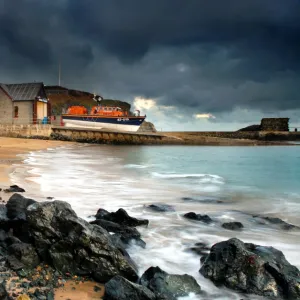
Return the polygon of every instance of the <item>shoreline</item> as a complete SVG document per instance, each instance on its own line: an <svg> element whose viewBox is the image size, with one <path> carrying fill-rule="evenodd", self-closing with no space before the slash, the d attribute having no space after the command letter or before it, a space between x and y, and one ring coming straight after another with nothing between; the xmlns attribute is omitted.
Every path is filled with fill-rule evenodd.
<svg viewBox="0 0 300 300"><path fill-rule="evenodd" d="M63 277L62 282L64 286L55 291L55 296L54 300L66 299L75 300L79 299L88 300L101 299L99 293L96 298L92 294L94 291L95 287L99 287L99 285L102 290L102 294L104 292L103 285L100 286L97 282L89 281L84 283L81 281L70 280ZM11 156L10 161L7 157L6 163L7 163L6 168L6 172L10 172L10 168L14 168L14 166L7 166L10 162L12 164L15 162L21 162L25 158L26 153L24 152L15 155L19 155L14 158L12 153L8 149L13 146L11 144L2 151L6 150L7 156ZM9 178L9 173L7 177L10 182L14 178ZM62 141L61 145L66 145L66 143ZM4 187L4 186L0 181L0 187ZM50 147L47 142L46 149ZM20 139L15 139L17 144ZM22 181L17 181L20 182L20 186L22 187ZM224 235L220 235L221 237L225 239ZM186 209L186 212L193 210ZM195 274L186 272L188 274L194 275ZM19 147L24 149L24 145ZM43 149L35 149L38 151ZM7 141L12 143L12 140ZM35 151L35 150L27 150L30 151ZM63 149L62 147L57 149ZM15 184L12 181L11 184ZM42 202L48 202L47 200ZM274 217L278 217L276 214ZM34 146L29 147L29 149ZM70 148L67 148L67 152L68 150ZM287 222L286 224L290 226ZM23 194L26 196L26 193ZM10 196L11 194L7 194ZM30 140L27 141L30 142ZM53 157L50 158L53 159ZM27 190L30 191L30 189ZM0 141L1 143L1 138ZM225 235L226 237L226 232ZM266 244L261 244L264 245Z"/></svg>
<svg viewBox="0 0 300 300"><path fill-rule="evenodd" d="M0 190L0 201L4 205L14 193L6 193L2 191L15 183L11 181L10 175L14 170L14 164L23 162L26 155L33 151L47 150L49 148L58 148L67 145L73 145L77 144L73 142L45 140L28 139L5 137L0 137ZM95 292L95 286L99 286L99 283L88 281L78 283L74 280L70 280L65 282L63 287L55 289L54 300L66 299L75 300L93 300L100 299L103 295L103 288L99 291Z"/></svg>
<svg viewBox="0 0 300 300"><path fill-rule="evenodd" d="M49 148L57 148L66 145L74 145L74 142L68 142L45 140L37 140L17 138L5 137L0 137L0 182L1 188L6 187L15 183L11 182L10 176L13 172L14 168L14 164L23 162L25 156L32 151L46 150ZM0 196L3 200L7 200L7 194L0 192Z"/></svg>
<svg viewBox="0 0 300 300"><path fill-rule="evenodd" d="M9 175L11 172L14 163L18 163L24 161L22 156L27 154L33 151L46 150L49 148L55 148L60 147L67 144L69 145L76 144L73 142L67 142L47 140L28 139L22 138L4 137L0 137L0 184L9 184L10 182Z"/></svg>

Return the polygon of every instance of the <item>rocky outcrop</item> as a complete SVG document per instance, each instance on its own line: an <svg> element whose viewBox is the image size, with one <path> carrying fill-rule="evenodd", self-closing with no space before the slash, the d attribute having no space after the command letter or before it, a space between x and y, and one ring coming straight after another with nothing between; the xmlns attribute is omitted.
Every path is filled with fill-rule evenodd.
<svg viewBox="0 0 300 300"><path fill-rule="evenodd" d="M171 205L160 203L155 203L157 204L152 204L147 206L147 208L148 208L154 211L159 212L174 212L175 210L175 208Z"/></svg>
<svg viewBox="0 0 300 300"><path fill-rule="evenodd" d="M100 217L99 210L97 214L99 220L100 219L106 220L111 222L116 223L123 226L133 227L145 225L147 226L149 223L149 221L144 219L139 219L129 216L127 212L123 209L122 208L118 210L119 211L109 213L105 213L105 211Z"/></svg>
<svg viewBox="0 0 300 300"><path fill-rule="evenodd" d="M244 227L242 223L240 222L226 222L228 223L224 223L223 222L222 227L229 230L240 230Z"/></svg>
<svg viewBox="0 0 300 300"><path fill-rule="evenodd" d="M191 212L184 214L184 216L185 218L197 221L200 221L205 223L208 224L212 223L214 221L207 215L205 215L197 214L193 212Z"/></svg>
<svg viewBox="0 0 300 300"><path fill-rule="evenodd" d="M106 210L101 208L99 210L98 208L97 214L95 216L96 219L102 219L104 216L109 214L110 213Z"/></svg>
<svg viewBox="0 0 300 300"><path fill-rule="evenodd" d="M189 250L197 254L202 256L204 255L208 255L210 248L207 243L199 242L195 244L193 245L195 246L190 247Z"/></svg>
<svg viewBox="0 0 300 300"><path fill-rule="evenodd" d="M115 276L115 277L105 284L105 291L104 300L157 300L155 294L145 287L131 282L120 276Z"/></svg>
<svg viewBox="0 0 300 300"><path fill-rule="evenodd" d="M267 247L243 242L235 238L215 244L211 249L209 254L199 272L205 277L211 280L217 285L223 285L228 288L251 294L255 294L267 297L291 299L295 300L300 298L300 273L298 269L290 264L285 258L282 252L272 247Z"/></svg>
<svg viewBox="0 0 300 300"><path fill-rule="evenodd" d="M153 123L145 121L144 121L140 127L139 128L137 132L157 132L157 131Z"/></svg>
<svg viewBox="0 0 300 300"><path fill-rule="evenodd" d="M286 222L281 219L276 217L260 216L253 216L258 223L264 225L269 225L282 230L287 230L287 231L295 229L296 230L300 230L300 227Z"/></svg>
<svg viewBox="0 0 300 300"><path fill-rule="evenodd" d="M182 275L169 274L162 270L158 267L150 267L142 276L140 280L140 284L152 291L156 295L158 299L177 300L178 297L183 297L188 296L191 292L197 295L201 293L201 288L198 284L196 280L191 276L186 274Z"/></svg>
<svg viewBox="0 0 300 300"><path fill-rule="evenodd" d="M11 185L8 189L4 189L4 192L7 193L17 193L24 192L26 191L22 188L16 185Z"/></svg>
<svg viewBox="0 0 300 300"><path fill-rule="evenodd" d="M26 210L28 206L36 202L32 199L26 198L21 195L16 193L9 198L9 200L6 205L8 218L13 219L26 220Z"/></svg>
<svg viewBox="0 0 300 300"><path fill-rule="evenodd" d="M51 262L56 269L62 272L67 272L75 274L88 275L101 282L106 282L116 275L119 274L130 280L135 280L138 278L136 270L113 244L107 231L99 226L90 224L82 219L78 218L68 203L60 201L52 201L54 202L36 203L28 207L26 214L29 226L29 230L33 240L34 245L39 255L43 260Z"/></svg>
<svg viewBox="0 0 300 300"><path fill-rule="evenodd" d="M106 285L105 299L125 299L174 300L178 297L187 295L192 292L198 294L201 290L195 279L188 275L171 275L157 268L151 268L145 272L140 282L137 274L137 267L124 248L133 240L144 248L145 244L140 238L140 234L134 226L148 225L148 220L141 220L129 216L125 210L121 209L116 212L110 213L102 209L97 212L98 219L91 224L78 217L69 204L63 201L39 202L14 194L9 200L6 206L0 204L0 299L16 299L16 288L31 299L53 299L53 293L55 288L63 286L63 282L71 278L77 283L93 279ZM19 224L22 230L17 231Z"/></svg>

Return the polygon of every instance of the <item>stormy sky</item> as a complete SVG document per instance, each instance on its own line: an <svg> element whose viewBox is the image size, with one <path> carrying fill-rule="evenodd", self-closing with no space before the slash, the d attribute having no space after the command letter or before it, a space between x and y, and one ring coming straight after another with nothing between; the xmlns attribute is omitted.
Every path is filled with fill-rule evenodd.
<svg viewBox="0 0 300 300"><path fill-rule="evenodd" d="M258 123L262 117L291 117L290 126L300 126L300 0L151 0L0 0L0 83L42 81L47 85L58 84L58 65L61 60L62 86L99 93L104 97L127 101L147 115L148 120L154 122L159 130L233 130L248 125Z"/></svg>

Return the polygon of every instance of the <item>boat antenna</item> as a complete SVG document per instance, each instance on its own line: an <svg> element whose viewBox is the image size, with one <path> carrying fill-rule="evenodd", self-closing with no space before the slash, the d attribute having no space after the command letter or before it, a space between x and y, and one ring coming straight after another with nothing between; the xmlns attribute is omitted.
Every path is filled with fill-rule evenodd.
<svg viewBox="0 0 300 300"><path fill-rule="evenodd" d="M99 95L94 94L93 100L97 102L98 105L100 105L100 103L103 99L104 98Z"/></svg>

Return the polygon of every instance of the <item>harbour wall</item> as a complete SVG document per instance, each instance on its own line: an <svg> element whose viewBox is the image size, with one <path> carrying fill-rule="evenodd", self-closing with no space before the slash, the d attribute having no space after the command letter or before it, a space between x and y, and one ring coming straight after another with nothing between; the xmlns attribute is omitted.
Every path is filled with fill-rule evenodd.
<svg viewBox="0 0 300 300"><path fill-rule="evenodd" d="M197 141L199 139L206 137L215 138L230 139L245 140L268 141L300 141L300 132L273 131L203 131L199 132L193 131L189 132L160 132L165 136L181 138L185 140L193 140Z"/></svg>
<svg viewBox="0 0 300 300"><path fill-rule="evenodd" d="M272 145L283 144L279 139L274 139L269 141L264 135L260 135L256 132L237 132L239 133L231 132L177 132L137 133L120 132L94 129L71 128L63 127L53 127L51 137L53 139L79 142L105 144L144 145L200 145L223 146L230 146L234 145L239 146Z"/></svg>
<svg viewBox="0 0 300 300"><path fill-rule="evenodd" d="M52 126L49 124L31 124L23 125L9 124L1 125L0 123L0 136L7 137L24 137L29 138L36 137L45 138L49 138L51 134L52 130Z"/></svg>
<svg viewBox="0 0 300 300"><path fill-rule="evenodd" d="M72 128L58 126L54 126L49 124L30 124L28 125L0 125L0 136L45 139L67 140L70 141L91 143L106 144L146 145L218 145L222 146L239 145L260 145L293 141L300 141L300 132L289 132L275 131L271 132L261 131L251 131L221 132L217 131L195 132L141 132L132 133L107 130Z"/></svg>
<svg viewBox="0 0 300 300"><path fill-rule="evenodd" d="M56 127L52 127L51 139L71 141L89 143L103 144L134 145L145 145L162 144L164 139L167 140L172 140L173 138L166 137L160 134L123 132L107 130L89 129L78 128Z"/></svg>

